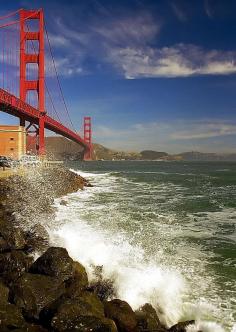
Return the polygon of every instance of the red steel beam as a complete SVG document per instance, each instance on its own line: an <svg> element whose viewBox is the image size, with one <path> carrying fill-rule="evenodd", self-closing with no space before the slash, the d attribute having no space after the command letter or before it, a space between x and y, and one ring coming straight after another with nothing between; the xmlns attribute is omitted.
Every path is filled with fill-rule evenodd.
<svg viewBox="0 0 236 332"><path fill-rule="evenodd" d="M15 96L0 88L0 111L2 111L9 114L20 118L24 118L25 121L30 121L30 122L38 125L39 123L40 113L37 109L26 103L21 100ZM46 115L45 118L45 128L65 137L81 145L87 149L90 148L80 135L79 135L63 125L57 121Z"/></svg>

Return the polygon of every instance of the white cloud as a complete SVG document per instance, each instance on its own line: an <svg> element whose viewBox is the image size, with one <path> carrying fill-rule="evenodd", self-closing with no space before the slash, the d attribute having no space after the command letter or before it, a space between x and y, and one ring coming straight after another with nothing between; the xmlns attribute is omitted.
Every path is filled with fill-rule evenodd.
<svg viewBox="0 0 236 332"><path fill-rule="evenodd" d="M170 4L173 11L175 15L178 19L178 20L182 22L186 22L187 20L187 16L185 12L174 2L171 2Z"/></svg>
<svg viewBox="0 0 236 332"><path fill-rule="evenodd" d="M236 123L232 123L225 121L218 120L212 121L208 120L194 121L180 120L173 122L157 122L141 124L134 124L124 129L113 128L104 126L96 126L94 133L94 140L111 148L132 151L140 151L146 149L150 149L162 151L166 151L170 153L177 153L185 151L219 152L235 152L234 137L226 147L225 145L225 139L228 135L229 139L232 135L236 136Z"/></svg>
<svg viewBox="0 0 236 332"><path fill-rule="evenodd" d="M189 124L188 129L186 129L182 131L181 130L177 132L172 134L171 137L174 139L188 140L191 139L203 139L215 137L219 137L231 135L236 135L236 125L235 123L223 122L198 122L191 124L192 123Z"/></svg>
<svg viewBox="0 0 236 332"><path fill-rule="evenodd" d="M236 52L211 50L212 51L204 50L203 48L193 45L178 44L170 47L164 47L160 49L155 49L150 47L134 48L113 48L109 56L110 61L123 71L126 78L157 77L185 77L197 75L224 75L236 73Z"/></svg>
<svg viewBox="0 0 236 332"><path fill-rule="evenodd" d="M153 40L157 36L160 31L160 24L154 20L151 13L142 11L144 12L129 13L121 14L116 17L111 15L103 19L99 18L94 18L84 26L82 23L72 27L61 19L57 17L54 21L53 28L49 35L51 45L55 48L55 54L61 54L55 58L59 66L59 71L61 75L68 75L71 71L75 74L87 73L89 71L86 67L85 63L88 58L93 58L93 62L100 63L108 62L108 55L114 48L121 47L141 45L145 45L149 41ZM67 64L63 59L62 54L68 59ZM78 67L84 70L77 71ZM60 31L60 35L58 35L58 31ZM63 66L59 65L63 62Z"/></svg>
<svg viewBox="0 0 236 332"><path fill-rule="evenodd" d="M143 12L113 19L102 22L96 22L92 27L92 31L98 36L103 39L103 42L109 47L117 45L123 46L128 45L145 45L149 41L155 38L159 33L161 28L160 23L155 21L150 13L146 12Z"/></svg>
<svg viewBox="0 0 236 332"><path fill-rule="evenodd" d="M122 13L117 14L106 12L105 16L93 16L89 18L87 24L78 22L78 25L72 26L64 21L59 17L55 18L52 30L50 33L50 39L53 46L56 49L55 54L60 54L57 58L58 64L63 63L59 68L60 74L67 76L83 74L97 70L104 70L104 65L110 64L117 69L126 79L165 77L171 78L178 77L186 77L200 75L228 75L236 73L236 51L209 50L192 44L185 44L181 43L158 48L158 38L160 34L162 26L161 21L154 18L151 12L145 11ZM173 10L180 20L187 20L184 13L173 1L171 4ZM209 4L207 0L204 4L209 15ZM67 62L62 58L68 58ZM90 67L94 64L94 68Z"/></svg>
<svg viewBox="0 0 236 332"><path fill-rule="evenodd" d="M206 15L211 19L213 19L214 15L214 12L211 5L209 0L205 0L204 3L204 7Z"/></svg>

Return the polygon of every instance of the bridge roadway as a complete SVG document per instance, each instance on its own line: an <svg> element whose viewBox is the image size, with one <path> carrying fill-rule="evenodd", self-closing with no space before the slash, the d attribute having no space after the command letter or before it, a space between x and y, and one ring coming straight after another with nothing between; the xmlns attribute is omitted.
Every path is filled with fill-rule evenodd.
<svg viewBox="0 0 236 332"><path fill-rule="evenodd" d="M0 88L0 110L11 115L21 118L25 119L25 121L29 121L30 123L38 125L39 121L40 114L38 110L32 106L24 102L15 96ZM88 145L81 136L71 130L49 116L47 114L45 117L45 128L55 133L63 136L81 145L86 149L90 149Z"/></svg>

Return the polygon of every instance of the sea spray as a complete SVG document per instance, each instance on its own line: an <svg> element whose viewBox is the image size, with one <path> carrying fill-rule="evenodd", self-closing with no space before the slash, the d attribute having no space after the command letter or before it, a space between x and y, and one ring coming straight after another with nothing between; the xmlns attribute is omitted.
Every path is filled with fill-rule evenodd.
<svg viewBox="0 0 236 332"><path fill-rule="evenodd" d="M120 237L109 235L105 236L99 231L84 223L75 222L64 225L58 230L51 232L52 243L60 241L60 245L65 246L72 258L81 262L86 266L91 281L94 277L94 271L93 266L103 266L103 275L104 279L109 279L113 281L118 298L125 300L135 309L148 302L152 304L158 312L162 322L169 326L177 322L181 315L182 311L182 296L185 291L185 285L183 280L179 274L164 267L160 267L145 263L143 257L143 253L140 248L131 246L127 241Z"/></svg>
<svg viewBox="0 0 236 332"><path fill-rule="evenodd" d="M208 320L208 329L215 332L213 321L217 320L223 324L227 331L232 331L233 312L231 308L232 302L222 292L209 262L214 262L217 256L210 248L206 251L204 247L209 236L210 241L214 241L215 231L219 231L225 216L234 222L234 210L227 209L219 210L222 205L216 195L216 189L211 193L211 176L204 169L205 174L197 174L199 166L194 170L192 164L185 178L182 171L175 172L153 171L142 172L129 170L125 171L127 163L122 163L122 170L114 170L114 165L107 167L101 172L102 165L98 164L99 171L77 172L89 178L95 186L77 194L71 194L66 197L67 206L60 205L60 200L56 201L57 217L54 226L50 230L51 240L53 244L65 245L74 259L78 259L86 266L91 281L94 277L93 272L96 265L103 266L103 276L112 280L117 293L117 297L127 300L134 309L146 302L151 302L168 325L175 323L179 320L191 319ZM227 194L225 189L223 189L223 199ZM228 233L229 239L233 237L233 233ZM224 237L226 233L227 228L224 228ZM139 168L139 162L134 165ZM206 201L209 206L206 210ZM210 196L214 198L207 201ZM156 166L152 163L152 168ZM206 211L202 212L203 207Z"/></svg>
<svg viewBox="0 0 236 332"><path fill-rule="evenodd" d="M199 321L201 322L196 322L196 323L187 327L187 332L200 332L198 331L205 332L225 332L225 330L218 324L213 322L209 322Z"/></svg>

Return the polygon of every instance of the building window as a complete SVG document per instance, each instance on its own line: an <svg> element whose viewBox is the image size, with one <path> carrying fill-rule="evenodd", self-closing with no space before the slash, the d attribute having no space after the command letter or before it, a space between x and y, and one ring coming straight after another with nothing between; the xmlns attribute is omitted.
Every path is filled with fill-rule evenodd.
<svg viewBox="0 0 236 332"><path fill-rule="evenodd" d="M13 139L11 136L10 141L14 141L14 137Z"/></svg>
<svg viewBox="0 0 236 332"><path fill-rule="evenodd" d="M14 148L10 148L11 151L14 151Z"/></svg>

